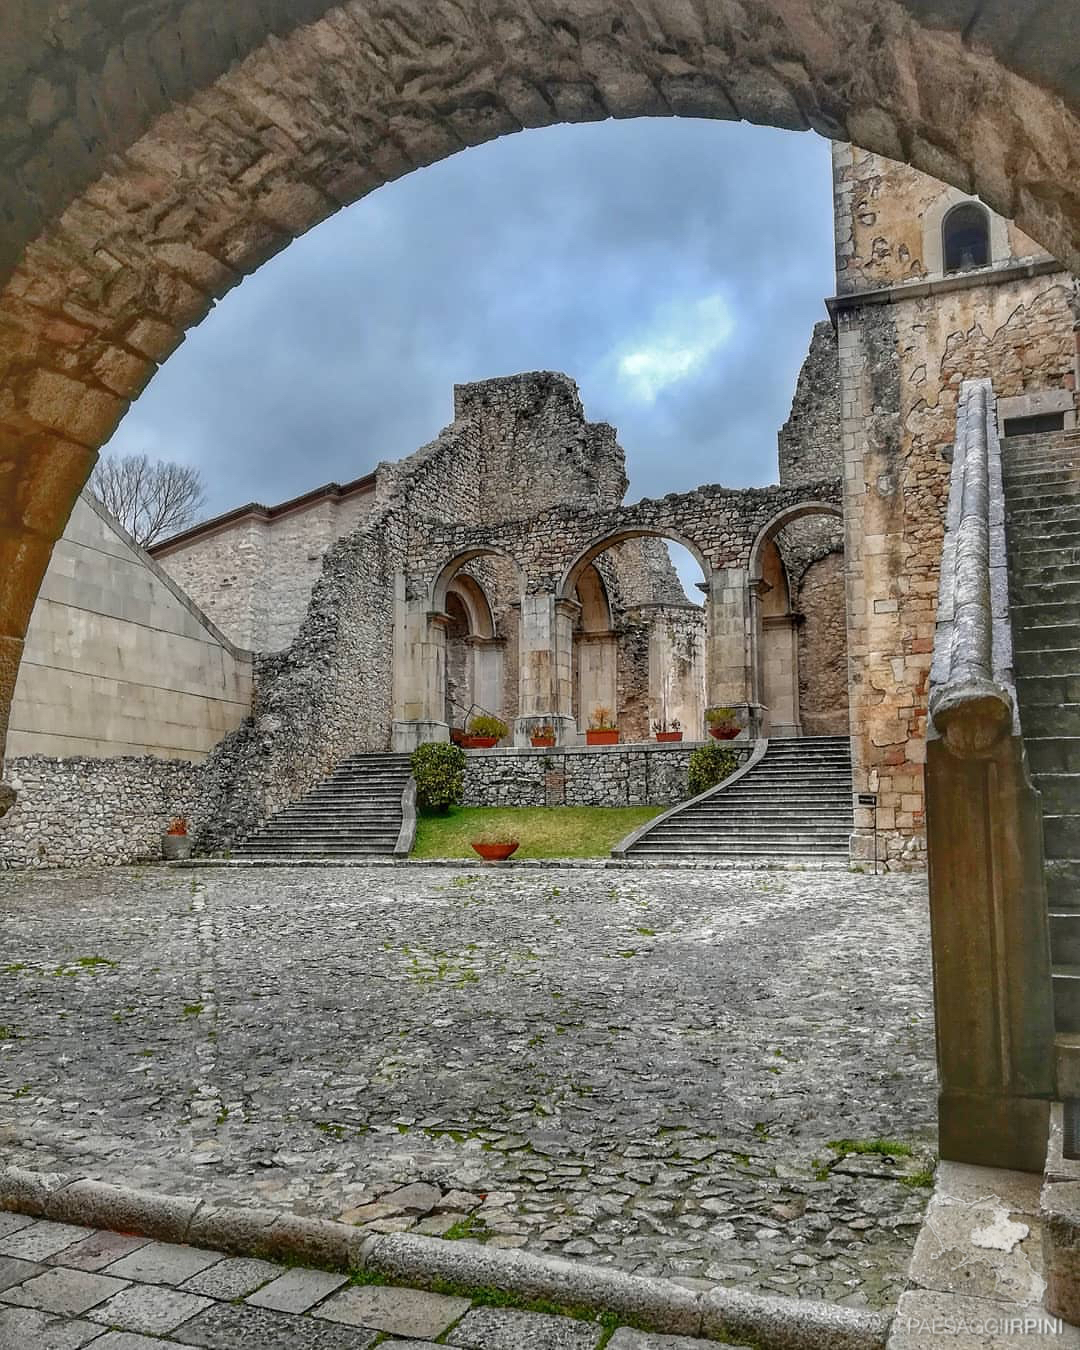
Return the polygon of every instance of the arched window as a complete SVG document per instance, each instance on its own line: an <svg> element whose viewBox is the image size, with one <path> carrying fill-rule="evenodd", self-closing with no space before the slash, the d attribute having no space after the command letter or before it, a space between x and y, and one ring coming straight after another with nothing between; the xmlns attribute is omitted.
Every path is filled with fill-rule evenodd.
<svg viewBox="0 0 1080 1350"><path fill-rule="evenodd" d="M985 207L973 202L964 202L954 207L945 217L942 225L944 265L945 272L964 271L986 266L990 264L990 221L989 214Z"/></svg>

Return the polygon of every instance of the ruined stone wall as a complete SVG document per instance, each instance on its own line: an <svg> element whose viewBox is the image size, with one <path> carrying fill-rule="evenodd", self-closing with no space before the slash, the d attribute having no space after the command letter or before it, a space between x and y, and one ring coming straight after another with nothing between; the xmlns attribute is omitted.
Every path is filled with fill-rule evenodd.
<svg viewBox="0 0 1080 1350"><path fill-rule="evenodd" d="M258 822L308 791L344 757L361 749L384 749L388 747L392 710L394 578L402 563L407 525L391 512L380 516L330 548L298 636L285 652L260 656L256 664L256 696L253 716L244 726L224 739L206 763L193 815L199 847L221 847L248 833Z"/></svg>
<svg viewBox="0 0 1080 1350"><path fill-rule="evenodd" d="M146 757L87 758L83 757L56 758L38 755L7 758L4 773L19 795L15 805L0 821L0 868L36 868L91 865L121 865L161 857L161 835L174 816L191 815L198 800L202 766L183 761Z"/></svg>
<svg viewBox="0 0 1080 1350"><path fill-rule="evenodd" d="M839 371L836 336L830 321L826 319L815 325L809 350L800 371L789 417L778 433L779 481L783 484L810 482L841 475L843 466L840 433Z"/></svg>
<svg viewBox="0 0 1080 1350"><path fill-rule="evenodd" d="M803 617L798 632L799 705L802 735L842 735L849 731L848 698L848 676L844 560L842 552L830 552L808 565L795 590L794 608Z"/></svg>
<svg viewBox="0 0 1080 1350"><path fill-rule="evenodd" d="M246 517L171 549L166 544L153 551L160 564L236 644L248 649L271 652L284 650L296 635L305 614L327 549L338 539L352 532L372 510L374 494L360 491L341 499L327 497L270 519Z"/></svg>

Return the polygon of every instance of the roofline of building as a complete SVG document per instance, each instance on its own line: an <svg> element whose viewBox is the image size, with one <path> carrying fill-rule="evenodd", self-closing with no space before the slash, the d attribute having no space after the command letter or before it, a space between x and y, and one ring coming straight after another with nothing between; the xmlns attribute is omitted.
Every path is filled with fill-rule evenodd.
<svg viewBox="0 0 1080 1350"><path fill-rule="evenodd" d="M152 557L163 556L184 545L214 533L225 527L247 519L270 521L324 500L340 501L362 492L374 490L376 482L375 472L344 484L328 483L299 496L272 506L251 502L198 524L153 545L146 550Z"/></svg>

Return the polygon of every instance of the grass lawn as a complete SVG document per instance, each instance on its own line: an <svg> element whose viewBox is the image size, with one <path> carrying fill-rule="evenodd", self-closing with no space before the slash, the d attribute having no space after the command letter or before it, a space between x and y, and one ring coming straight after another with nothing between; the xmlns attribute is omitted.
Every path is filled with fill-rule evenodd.
<svg viewBox="0 0 1080 1350"><path fill-rule="evenodd" d="M606 857L619 840L667 808L646 806L623 808L582 807L476 808L453 808L445 815L419 816L413 858L442 858L477 857L469 843L481 833L492 830L511 830L521 843L513 858Z"/></svg>

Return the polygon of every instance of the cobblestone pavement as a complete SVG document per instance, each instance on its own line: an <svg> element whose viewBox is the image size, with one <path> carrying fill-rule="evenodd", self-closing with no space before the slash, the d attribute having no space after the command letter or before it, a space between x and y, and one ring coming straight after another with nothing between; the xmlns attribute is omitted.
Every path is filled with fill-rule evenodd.
<svg viewBox="0 0 1080 1350"><path fill-rule="evenodd" d="M544 1313L476 1305L470 1299L382 1285L355 1284L347 1275L275 1264L80 1227L0 1213L0 1350L152 1350L177 1344L214 1350L419 1350L439 1343L471 1350L615 1350L719 1350L715 1341L654 1335Z"/></svg>
<svg viewBox="0 0 1080 1350"><path fill-rule="evenodd" d="M880 1308L895 1302L928 1193L922 1186L934 1136L934 1073L927 908L924 878L851 874L371 869L189 872L152 869L0 875L0 1155L30 1169L70 1172L149 1189L338 1217L378 1232L414 1231L549 1252L638 1272ZM911 1146L913 1157L856 1152L829 1142L885 1137Z"/></svg>

